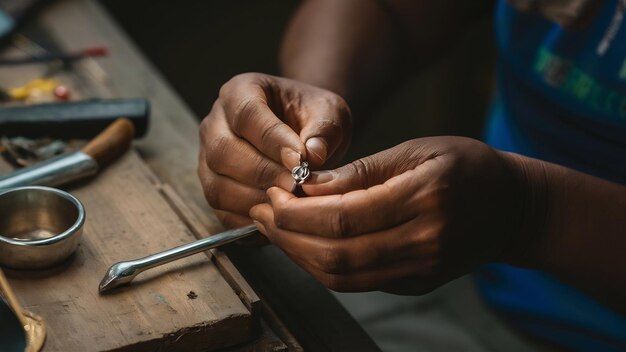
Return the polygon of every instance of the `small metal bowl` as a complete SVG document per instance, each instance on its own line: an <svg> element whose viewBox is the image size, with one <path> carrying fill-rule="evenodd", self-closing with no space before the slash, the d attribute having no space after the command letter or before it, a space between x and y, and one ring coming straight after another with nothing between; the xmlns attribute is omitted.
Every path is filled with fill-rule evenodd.
<svg viewBox="0 0 626 352"><path fill-rule="evenodd" d="M4 190L0 190L0 265L20 269L32 269L48 267L63 261L75 251L79 243L85 218L85 211L83 205L77 198L66 192L54 188L35 186L30 186Z"/></svg>

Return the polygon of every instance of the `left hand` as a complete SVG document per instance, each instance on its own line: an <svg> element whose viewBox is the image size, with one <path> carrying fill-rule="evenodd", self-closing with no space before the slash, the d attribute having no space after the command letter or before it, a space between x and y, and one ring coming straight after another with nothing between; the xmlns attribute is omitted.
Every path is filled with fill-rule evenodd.
<svg viewBox="0 0 626 352"><path fill-rule="evenodd" d="M245 73L234 77L221 87L219 95L210 112L200 125L200 143L198 173L206 199L223 225L229 228L247 225L253 221L247 216L251 207L266 201L266 190L273 185L289 189L293 188L293 179L289 170L300 164L301 159L307 160L312 168L317 168L340 159L349 145L351 133L351 119L350 110L344 100L335 93L294 80L257 73Z"/></svg>
<svg viewBox="0 0 626 352"><path fill-rule="evenodd" d="M255 206L250 213L260 231L297 263L329 288L339 291L359 291L380 290L403 294L423 294L488 262L512 258L525 252L534 241L523 236L537 231L529 225L537 223L525 219L528 189L522 172L511 159L512 155L497 151L478 141L459 137L433 137L412 140L385 151L357 161L335 170L316 173L302 188L311 197L299 198L277 187L268 189L269 202Z"/></svg>

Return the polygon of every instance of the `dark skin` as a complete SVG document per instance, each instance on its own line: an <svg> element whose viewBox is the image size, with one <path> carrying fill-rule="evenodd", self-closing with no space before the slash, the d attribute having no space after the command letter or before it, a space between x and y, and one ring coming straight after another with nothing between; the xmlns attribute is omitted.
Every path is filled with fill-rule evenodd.
<svg viewBox="0 0 626 352"><path fill-rule="evenodd" d="M626 271L619 269L626 267L626 187L557 165L511 153L500 152L478 141L459 137L438 137L415 139L336 169L315 173L303 187L309 198L297 198L288 192L293 184L289 171L302 159L310 161L314 169L325 169L341 157L349 143L353 122L345 99L353 103L372 96L385 87L384 68L368 69L368 62L380 62L397 69L402 60L400 48L388 49L401 44L390 37L398 34L378 6L359 1L360 16L351 19L352 30L342 34L352 1L306 1L288 29L282 57L284 71L295 80L259 74L246 74L235 77L222 88L219 99L201 126L200 177L208 200L226 226L239 226L254 221L263 234L327 287L340 291L382 290L404 294L423 294L486 263L497 262L547 271L580 288L625 315ZM431 36L413 36L415 48L432 48L433 43L449 42L466 21L460 1L446 7L449 2L417 2L417 17L430 10L434 19L439 11L458 12L460 27L430 32ZM314 35L319 25L328 36L339 36L338 40L322 40ZM382 29L366 41L361 35L370 36L369 28ZM436 21L424 21L422 26L437 26Z"/></svg>
<svg viewBox="0 0 626 352"><path fill-rule="evenodd" d="M311 166L319 168L326 163L338 159L346 150L350 142L351 120L349 108L341 97L329 91L288 79L260 74L249 73L237 76L224 85L209 115L201 124L200 135L202 146L200 150L199 174L207 199L224 225L231 227L242 226L250 223L249 211L252 206L267 201L265 191L274 184L290 190L294 184L289 170L300 164L300 160L308 160Z"/></svg>

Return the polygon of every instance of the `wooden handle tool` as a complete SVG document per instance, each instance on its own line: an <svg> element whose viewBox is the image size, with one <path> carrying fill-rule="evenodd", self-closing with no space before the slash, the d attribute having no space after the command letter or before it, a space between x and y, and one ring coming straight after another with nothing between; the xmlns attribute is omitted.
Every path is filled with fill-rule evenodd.
<svg viewBox="0 0 626 352"><path fill-rule="evenodd" d="M135 133L135 129L133 124L128 118L119 118L87 144L86 146L82 148L82 152L93 158L99 166L102 166L118 157L126 151L130 146Z"/></svg>
<svg viewBox="0 0 626 352"><path fill-rule="evenodd" d="M131 144L135 131L134 126L127 118L119 118L92 140L81 150L65 154L14 172L0 178L0 189L14 188L31 185L54 186L62 185L82 178L95 175L99 169L125 152Z"/></svg>

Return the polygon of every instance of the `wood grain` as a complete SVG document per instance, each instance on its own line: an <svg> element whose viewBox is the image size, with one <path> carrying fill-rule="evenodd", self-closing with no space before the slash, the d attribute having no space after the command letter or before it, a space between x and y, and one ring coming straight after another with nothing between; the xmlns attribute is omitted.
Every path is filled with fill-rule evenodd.
<svg viewBox="0 0 626 352"><path fill-rule="evenodd" d="M162 181L172 186L210 233L223 230L215 215L206 203L196 174L198 143L198 122L194 115L158 71L96 0L60 0L53 3L39 16L37 23L54 41L61 49L76 50L95 45L106 45L111 53L110 57L96 60L85 60L75 63L71 74L61 73L60 78L81 90L72 92L85 98L94 97L144 97L150 100L152 108L149 134L135 145L141 156ZM267 246L259 250L247 248L228 248L228 256L256 291L275 310L281 325L285 323L305 349L319 351L342 351L346 350L375 351L379 350L363 330L327 290L301 270L276 248ZM0 69L0 83L10 86L24 84L27 80L41 76L46 68L29 66L21 68ZM283 339L291 349L298 350L299 346L289 339ZM261 350L267 350L267 344L262 343L251 348ZM195 33L200 40L202 33ZM241 350L249 351L245 345Z"/></svg>
<svg viewBox="0 0 626 352"><path fill-rule="evenodd" d="M216 248L205 253L211 258L218 267L226 280L251 312L256 312L260 307L261 301L259 297L241 275L227 256L223 252ZM159 189L163 195L168 201L172 207L189 228L197 239L201 239L209 236L208 232L201 222L197 219L185 203L170 185L164 185Z"/></svg>
<svg viewBox="0 0 626 352"><path fill-rule="evenodd" d="M47 322L49 328L45 351L145 350L202 351L230 346L249 340L253 335L253 317L212 263L205 255L197 255L150 270L137 277L132 284L106 295L98 295L98 284L109 265L117 261L139 257L192 241L195 237L158 191L160 182L134 151L130 151L95 178L70 188L70 192L78 197L85 205L87 217L81 244L75 255L61 265L48 270L34 271L7 270L10 282L24 307L42 316ZM191 299L187 296L190 291L196 292L197 298Z"/></svg>

